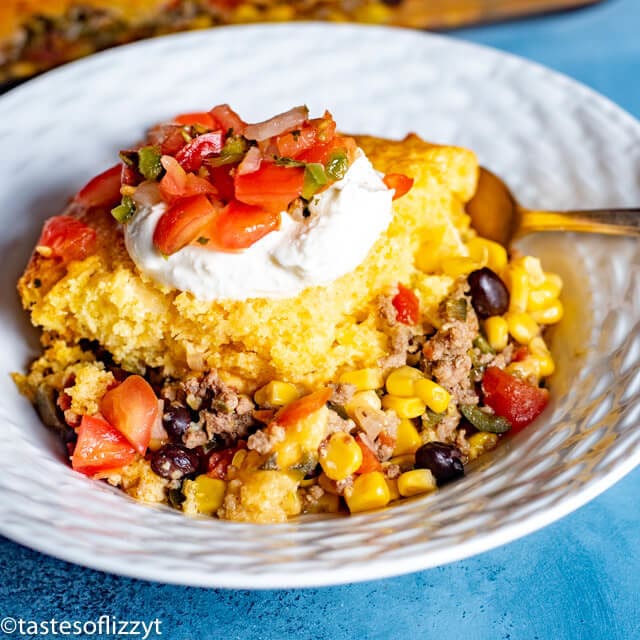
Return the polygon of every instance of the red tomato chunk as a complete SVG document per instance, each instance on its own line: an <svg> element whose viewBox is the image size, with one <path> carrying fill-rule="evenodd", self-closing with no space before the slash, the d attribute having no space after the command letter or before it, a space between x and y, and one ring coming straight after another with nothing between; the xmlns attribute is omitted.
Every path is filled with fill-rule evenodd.
<svg viewBox="0 0 640 640"><path fill-rule="evenodd" d="M504 417L512 424L511 433L516 433L529 424L539 416L547 405L549 398L549 392L545 389L530 384L511 375L496 367L487 367L482 382L482 388L485 404L493 409L497 415Z"/></svg>

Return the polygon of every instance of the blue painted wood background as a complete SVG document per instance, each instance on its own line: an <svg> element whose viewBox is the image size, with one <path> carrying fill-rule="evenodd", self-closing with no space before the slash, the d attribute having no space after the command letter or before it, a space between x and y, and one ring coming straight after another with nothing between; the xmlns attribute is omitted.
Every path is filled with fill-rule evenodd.
<svg viewBox="0 0 640 640"><path fill-rule="evenodd" d="M499 549L448 566L411 575L357 585L318 589L258 592L214 590L168 586L112 576L55 560L0 538L0 617L9 616L38 619L94 620L105 614L124 619L161 619L162 637L177 640L217 638L246 640L294 638L320 640L366 639L511 640L635 640L640 638L640 468L584 508L545 529ZM600 91L640 118L640 0L608 0L591 8L508 23L458 31L453 36L492 46L535 60L567 74Z"/></svg>

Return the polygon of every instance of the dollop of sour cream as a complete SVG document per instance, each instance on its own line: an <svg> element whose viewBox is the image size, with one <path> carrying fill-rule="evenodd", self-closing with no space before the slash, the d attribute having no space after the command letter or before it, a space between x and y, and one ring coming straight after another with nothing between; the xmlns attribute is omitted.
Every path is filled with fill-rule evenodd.
<svg viewBox="0 0 640 640"><path fill-rule="evenodd" d="M153 234L159 219L168 207L164 202L138 209L134 217L125 227L125 243L130 256L141 272L161 284L192 293L200 300L293 297L308 287L328 284L357 267L364 260L372 246L389 225L392 217L392 197L394 192L386 187L381 177L362 151L358 150L357 156L344 177L313 198L309 205L310 216L296 220L286 212L281 213L281 226L243 251L230 253L189 245L168 257L162 256L153 243Z"/></svg>

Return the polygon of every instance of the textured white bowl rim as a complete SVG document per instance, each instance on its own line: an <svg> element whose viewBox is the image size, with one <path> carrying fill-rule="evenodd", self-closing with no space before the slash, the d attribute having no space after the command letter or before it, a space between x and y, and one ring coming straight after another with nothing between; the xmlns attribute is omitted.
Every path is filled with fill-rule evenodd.
<svg viewBox="0 0 640 640"><path fill-rule="evenodd" d="M223 572L214 575L182 568L178 558L172 571L151 561L130 563L126 553L120 556L92 554L72 544L61 545L59 540L30 533L27 520L18 534L0 519L0 532L20 543L61 559L97 569L133 577L182 584L236 588L274 588L330 585L375 579L407 573L456 561L507 543L541 528L580 507L610 487L640 463L640 449L636 448L598 479L584 484L568 496L544 510L485 534L472 537L438 552L437 557L432 553L403 558L380 558L367 562L355 563L342 572L330 567L306 571L295 568L289 571L282 567L257 573ZM284 35L291 29L311 39L342 32L393 39L399 41L420 38L463 52L471 58L508 60L520 66L524 77L533 71L547 83L563 92L571 93L601 108L604 114L620 123L640 141L640 123L605 98L568 78L539 66L491 49L430 34L418 34L404 30L350 25L328 25L311 23L299 25L263 25L219 28L206 35L211 43L231 31L247 41L270 34ZM50 72L15 89L0 99L0 105L22 97L46 85L54 87L63 82L72 70L90 70L98 62L129 63L137 57L150 56L170 42L183 47L192 43L195 49L205 46L202 32L176 35L129 45L102 53ZM11 506L0 494L0 506L10 513ZM155 512L149 508L148 514L151 519ZM256 527L257 536L261 536L261 527ZM231 528L238 526L232 523L224 523ZM263 530L268 535L272 525Z"/></svg>

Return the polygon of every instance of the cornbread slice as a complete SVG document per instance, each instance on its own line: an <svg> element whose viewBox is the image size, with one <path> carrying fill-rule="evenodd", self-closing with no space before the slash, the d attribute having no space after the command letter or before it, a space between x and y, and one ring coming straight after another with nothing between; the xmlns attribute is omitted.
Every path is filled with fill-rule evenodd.
<svg viewBox="0 0 640 640"><path fill-rule="evenodd" d="M463 205L475 191L478 164L473 153L461 148L432 146L413 134L400 142L360 136L357 140L380 173L405 173L416 181L408 194L394 202L393 220L359 267L327 286L309 288L294 298L202 302L189 293L163 288L140 274L125 250L122 233L107 211L86 220L98 230L98 250L92 257L50 270L50 260L36 252L17 287L34 325L43 328L43 345L56 340L71 346L83 339L96 340L123 368L141 373L149 367L160 367L165 375L180 377L190 371L217 369L241 389L248 392L275 378L313 388L338 378L344 370L377 366L392 349L392 331L380 313L379 296L395 292L399 282L414 289L420 298L421 308L432 325L437 323L437 306L451 288L454 278L418 269L419 256L454 257L468 254L463 241L471 233ZM23 385L39 381L27 379Z"/></svg>

